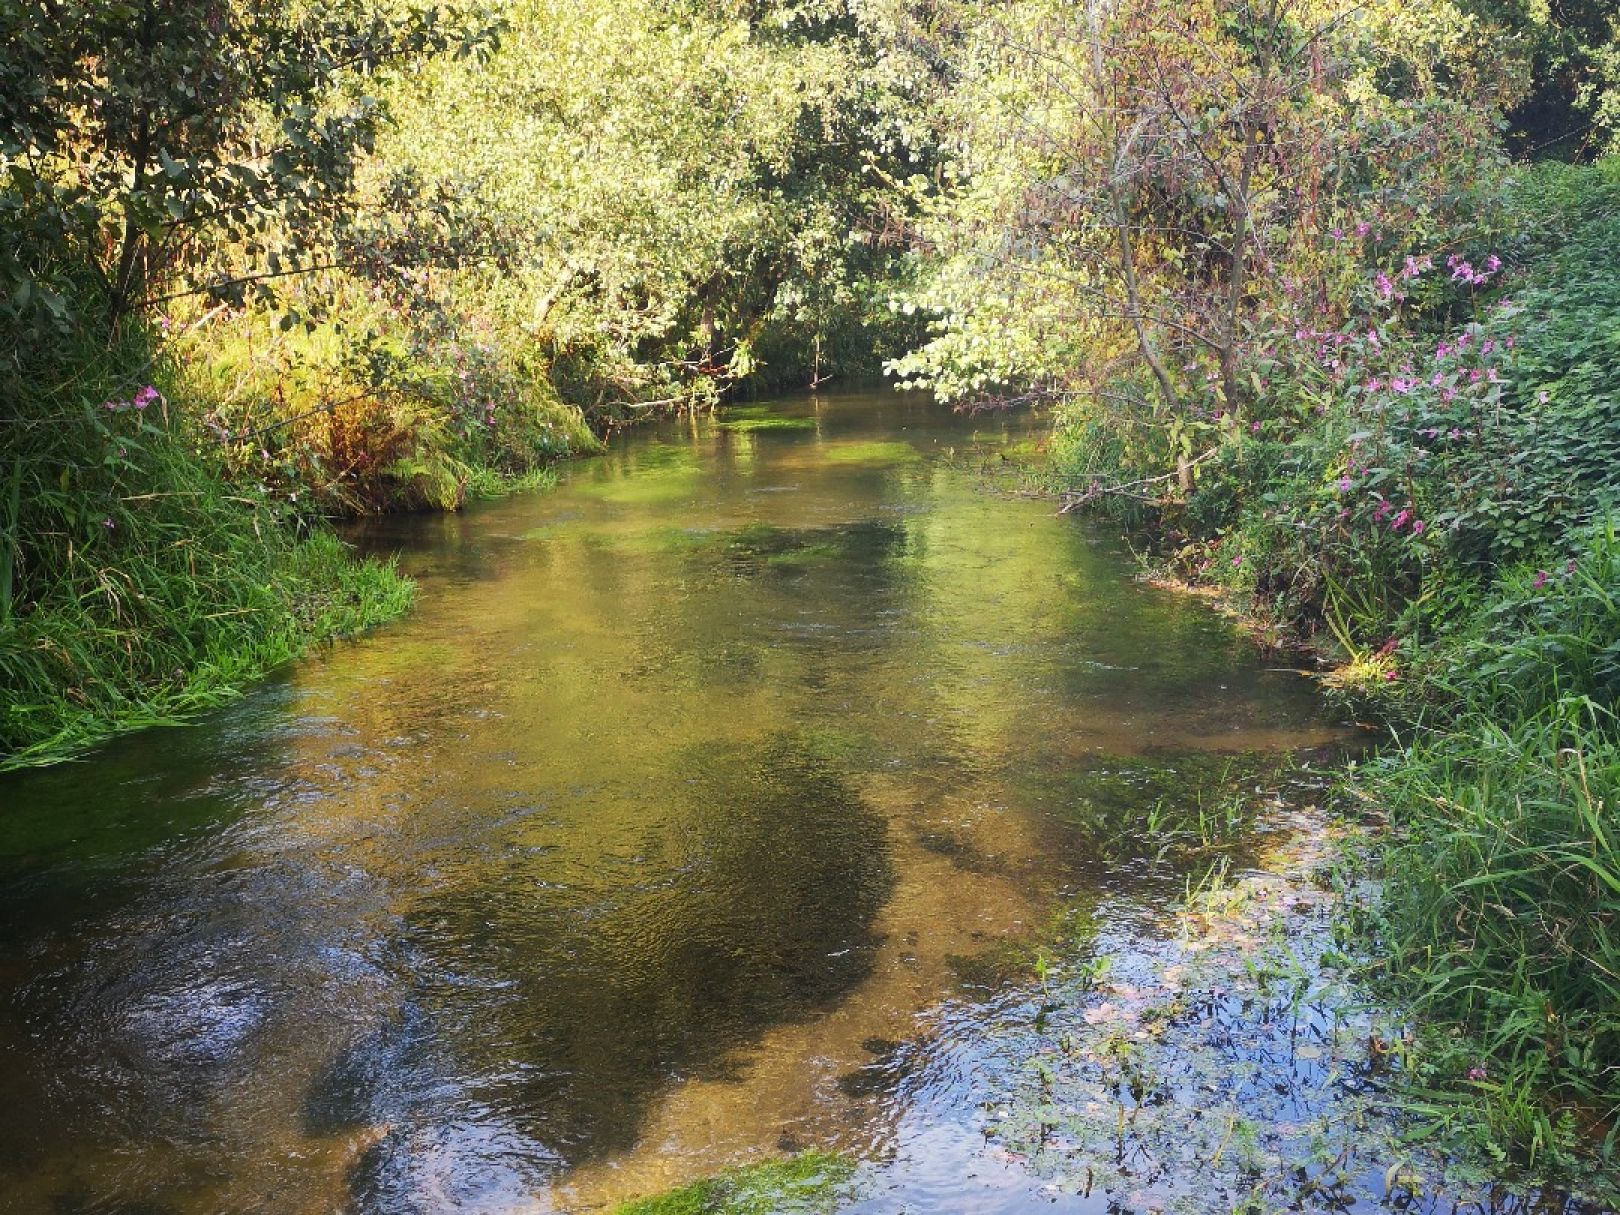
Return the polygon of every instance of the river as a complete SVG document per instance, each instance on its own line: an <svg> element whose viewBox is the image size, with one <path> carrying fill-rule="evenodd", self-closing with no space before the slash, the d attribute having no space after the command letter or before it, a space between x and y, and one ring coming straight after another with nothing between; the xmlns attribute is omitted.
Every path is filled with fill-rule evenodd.
<svg viewBox="0 0 1620 1215"><path fill-rule="evenodd" d="M997 475L1043 424L1025 415L960 416L915 396L852 394L795 399L647 429L568 469L561 487L445 515L384 519L365 533L420 582L419 607L403 621L303 662L194 726L127 736L79 762L0 781L0 1209L33 1212L593 1211L742 1162L808 1147L897 1162L889 1210L1044 1210L1016 1170L979 1170L986 1035L1038 950L1077 937L1152 942L1182 879L1145 863L1145 825L1210 773L1342 740L1306 679L1271 666L1205 605L1139 584L1121 547Z"/></svg>

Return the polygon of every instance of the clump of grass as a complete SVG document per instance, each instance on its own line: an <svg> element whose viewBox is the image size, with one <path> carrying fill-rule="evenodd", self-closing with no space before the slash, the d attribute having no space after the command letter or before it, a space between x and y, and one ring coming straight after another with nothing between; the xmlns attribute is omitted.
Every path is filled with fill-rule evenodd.
<svg viewBox="0 0 1620 1215"><path fill-rule="evenodd" d="M1566 1150L1580 1125L1612 1125L1620 1112L1620 798L1620 722L1609 707L1572 697L1528 718L1501 724L1481 717L1422 741L1375 773L1372 785L1390 807L1398 839L1383 858L1385 885L1377 920L1390 971L1423 1022L1465 1028L1465 1035L1436 1036L1430 1077L1472 1096L1469 1118L1480 1118L1491 1142L1538 1164Z"/></svg>
<svg viewBox="0 0 1620 1215"><path fill-rule="evenodd" d="M191 421L180 381L138 332L113 341L63 339L50 355L36 358L27 377L13 371L3 386L15 410L3 447L10 458L0 482L0 768L52 762L117 731L182 719L322 640L356 631L405 610L412 588L390 565L354 561L334 536L311 526L294 505L256 485L237 490L221 479Z"/></svg>
<svg viewBox="0 0 1620 1215"><path fill-rule="evenodd" d="M1612 523L1598 523L1558 568L1513 570L1429 660L1427 675L1450 692L1450 712L1418 731L1410 746L1369 769L1367 783L1389 812L1396 839L1383 858L1383 895L1374 922L1392 977L1422 1021L1453 1032L1431 1034L1428 1079L1462 1097L1428 1096L1426 1108L1451 1122L1479 1129L1489 1145L1539 1163L1569 1151L1585 1126L1615 1126L1620 1114L1620 716L1620 547ZM1612 1128L1602 1150L1616 1148Z"/></svg>
<svg viewBox="0 0 1620 1215"><path fill-rule="evenodd" d="M537 491L554 488L561 478L555 467L548 465L517 473L505 473L483 466L472 468L465 484L465 495L468 500L493 500L516 493Z"/></svg>
<svg viewBox="0 0 1620 1215"><path fill-rule="evenodd" d="M637 1200L620 1206L614 1215L822 1215L833 1210L854 1172L853 1162L846 1156L813 1151L791 1157L736 1169L656 1197Z"/></svg>

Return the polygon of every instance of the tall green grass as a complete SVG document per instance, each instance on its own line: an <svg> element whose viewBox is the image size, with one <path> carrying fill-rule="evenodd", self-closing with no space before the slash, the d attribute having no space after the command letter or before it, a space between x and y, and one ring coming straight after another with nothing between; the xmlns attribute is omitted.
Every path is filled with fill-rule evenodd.
<svg viewBox="0 0 1620 1215"><path fill-rule="evenodd" d="M1612 523L1604 522L1555 570L1528 568L1512 571L1428 661L1429 675L1450 693L1444 712L1419 730L1410 748L1388 755L1367 774L1370 791L1389 811L1395 838L1382 859L1383 891L1373 922L1391 976L1429 1032L1430 1109L1505 1151L1542 1163L1595 1136L1611 1157L1620 1120L1620 676L1620 546Z"/></svg>
<svg viewBox="0 0 1620 1215"><path fill-rule="evenodd" d="M0 371L0 388L8 406L1 448L9 463L0 480L0 768L51 762L116 731L183 718L322 640L357 630L405 610L412 587L389 566L353 560L335 537L301 520L292 504L253 484L231 486L210 459L207 438L193 426L179 378L155 354L150 336L133 330L110 342L69 334L19 350Z"/></svg>

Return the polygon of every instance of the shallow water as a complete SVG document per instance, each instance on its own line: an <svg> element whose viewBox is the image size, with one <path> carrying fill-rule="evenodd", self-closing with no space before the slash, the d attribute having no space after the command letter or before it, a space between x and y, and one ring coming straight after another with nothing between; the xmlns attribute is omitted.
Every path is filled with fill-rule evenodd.
<svg viewBox="0 0 1620 1215"><path fill-rule="evenodd" d="M1211 772L1343 739L1299 675L1273 669L1207 608L1134 583L1126 555L1050 505L1005 492L1002 451L1039 433L1035 418L956 416L917 397L853 395L796 400L636 435L570 471L562 488L444 516L388 520L366 533L421 581L420 607L403 622L304 663L194 728L144 732L70 766L0 780L0 1210L27 1211L547 1211L596 1209L774 1152L820 1146L908 1164L885 1182L886 1210L1049 1209L1015 1173L986 1186L966 1179L985 1146L972 1117L1008 975L1053 936L1149 941L1180 879L1129 877L1146 825Z"/></svg>

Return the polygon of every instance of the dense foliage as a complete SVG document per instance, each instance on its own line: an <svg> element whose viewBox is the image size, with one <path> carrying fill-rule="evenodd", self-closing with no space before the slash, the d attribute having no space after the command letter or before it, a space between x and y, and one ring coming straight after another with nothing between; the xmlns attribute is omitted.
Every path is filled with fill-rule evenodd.
<svg viewBox="0 0 1620 1215"><path fill-rule="evenodd" d="M1476 1086L1499 1144L1560 1151L1583 1116L1614 1123L1620 1097L1614 978L1617 636L1614 517L1620 482L1620 293L1611 270L1620 235L1620 162L1525 167L1512 159L1542 152L1588 161L1620 137L1620 31L1610 4L1481 0L1009 0L385 0L0 0L0 750L14 763L56 757L104 732L183 712L313 642L401 611L409 590L389 569L349 561L322 516L435 507L542 479L553 459L594 449L602 432L660 411L704 409L728 393L889 371L965 406L1035 400L1053 408L1056 488L1151 534L1158 557L1333 656L1339 682L1402 727L1410 747L1364 777L1395 825L1378 928L1397 987L1476 1055L1466 1068L1440 1051L1434 1078Z"/></svg>

